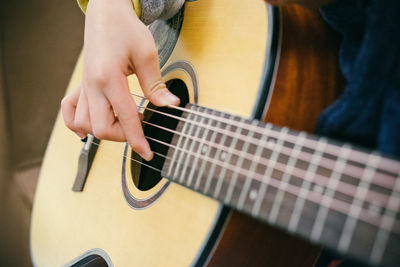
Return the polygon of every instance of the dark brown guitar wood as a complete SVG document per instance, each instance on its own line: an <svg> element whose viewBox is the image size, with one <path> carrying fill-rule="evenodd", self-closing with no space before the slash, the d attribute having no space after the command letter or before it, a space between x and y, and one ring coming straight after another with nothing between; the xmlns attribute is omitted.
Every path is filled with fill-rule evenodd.
<svg viewBox="0 0 400 267"><path fill-rule="evenodd" d="M320 112L337 98L343 88L344 82L338 66L338 38L323 21L318 12L310 10L297 6L290 6L281 9L283 31L281 53L277 78L271 101L264 121L298 130L313 132ZM233 211L227 223L223 234L209 262L209 266L313 266L320 253L320 248L268 226L264 223L257 221L246 215Z"/></svg>

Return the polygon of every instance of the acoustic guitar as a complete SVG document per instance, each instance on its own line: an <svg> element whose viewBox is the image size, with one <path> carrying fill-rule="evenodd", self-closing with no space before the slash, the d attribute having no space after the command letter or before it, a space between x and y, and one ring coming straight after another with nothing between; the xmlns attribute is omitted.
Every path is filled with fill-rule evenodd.
<svg viewBox="0 0 400 267"><path fill-rule="evenodd" d="M400 196L400 163L376 152L368 151L343 143L312 135L318 114L338 96L343 85L337 63L338 38L326 26L316 12L293 6L280 9L265 5L262 1L200 0L189 1L175 17L167 21L158 21L149 26L158 46L163 78L172 92L180 97L182 106L157 108L143 98L136 77L129 78L133 97L144 114L143 130L156 156L151 162L142 161L126 144L99 140L91 136L83 143L65 127L59 115L47 149L37 189L31 223L31 256L35 266L306 266L314 266L322 247L370 265L400 266L400 223L399 218ZM81 79L83 61L79 58L68 89L76 87Z"/></svg>

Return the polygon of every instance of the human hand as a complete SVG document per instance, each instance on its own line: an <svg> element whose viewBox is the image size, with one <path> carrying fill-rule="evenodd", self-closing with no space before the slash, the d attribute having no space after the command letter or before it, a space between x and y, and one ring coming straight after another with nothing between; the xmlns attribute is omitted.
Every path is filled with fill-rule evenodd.
<svg viewBox="0 0 400 267"><path fill-rule="evenodd" d="M84 62L83 79L77 90L68 94L62 101L62 112L66 126L82 138L88 134L92 134L100 139L118 141L127 141L135 152L147 161L154 157L149 145L144 136L140 121L138 110L129 90L127 79L128 75L135 73L145 96L156 106L179 105L179 98L170 93L161 79L157 50L151 33L148 29L137 17L130 0L91 0L88 5L86 14L84 44Z"/></svg>

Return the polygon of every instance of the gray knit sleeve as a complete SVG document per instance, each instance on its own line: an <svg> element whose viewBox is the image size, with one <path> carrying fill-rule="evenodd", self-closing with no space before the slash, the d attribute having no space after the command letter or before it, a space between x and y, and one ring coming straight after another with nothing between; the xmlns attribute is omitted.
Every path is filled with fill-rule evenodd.
<svg viewBox="0 0 400 267"><path fill-rule="evenodd" d="M175 15L182 6L186 0L141 0L141 18L140 16L141 21L147 25L151 23L157 19L168 19Z"/></svg>

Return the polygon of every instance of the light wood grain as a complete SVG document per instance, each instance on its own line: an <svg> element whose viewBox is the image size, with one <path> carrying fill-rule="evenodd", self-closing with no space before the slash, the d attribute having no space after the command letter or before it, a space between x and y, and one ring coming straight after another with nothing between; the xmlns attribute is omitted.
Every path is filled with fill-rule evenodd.
<svg viewBox="0 0 400 267"><path fill-rule="evenodd" d="M219 203L182 187L177 185L171 185L163 196L151 207L140 211L131 209L124 199L121 187L121 168L124 143L103 142L99 149L83 192L75 193L71 189L75 176L80 148L82 144L78 138L64 126L62 119L59 115L48 147L39 182L32 216L31 235L31 247L32 259L37 266L59 266L67 263L90 249L101 248L107 253L115 266L188 266L196 256L207 235L219 207ZM264 61L267 32L267 20L265 6L261 1L252 1L245 5L239 0L222 1L202 0L186 4L185 19L178 43L166 66L178 60L188 60L195 68L199 81L199 104L246 116L249 116L255 102ZM81 80L82 66L82 58L79 59L68 90L76 87ZM141 198L151 195L157 188L143 193L134 188L133 181L129 186L131 192ZM131 89L139 93L137 81L133 78L130 83ZM180 78L185 79L178 70L175 77L173 73L165 79Z"/></svg>

